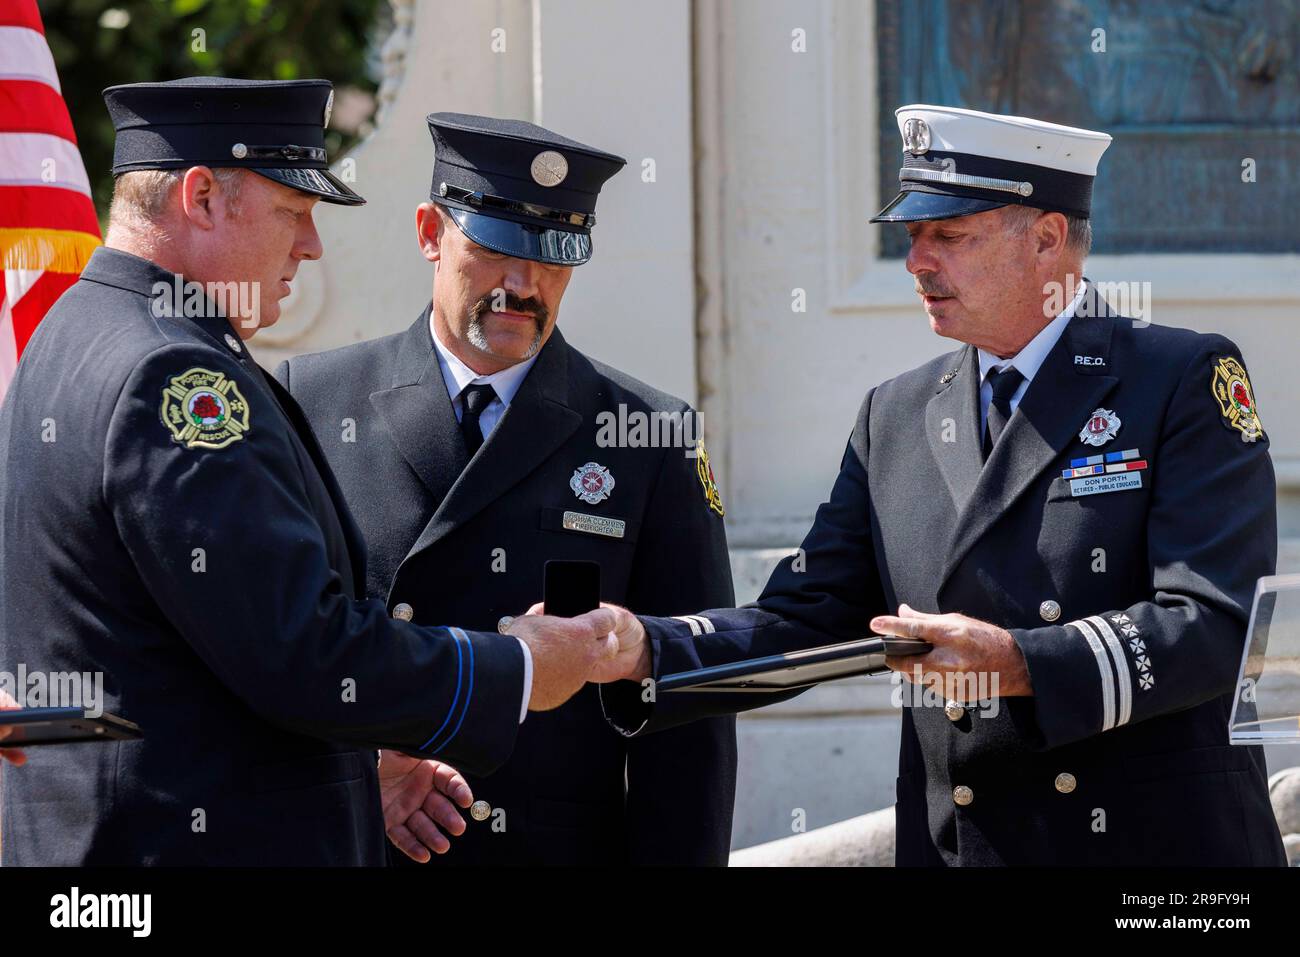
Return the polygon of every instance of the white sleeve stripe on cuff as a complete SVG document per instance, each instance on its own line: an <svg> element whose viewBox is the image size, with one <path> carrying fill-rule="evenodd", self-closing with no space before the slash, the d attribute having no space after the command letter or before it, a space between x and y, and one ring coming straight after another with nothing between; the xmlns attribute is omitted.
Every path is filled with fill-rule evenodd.
<svg viewBox="0 0 1300 957"><path fill-rule="evenodd" d="M1127 659L1124 653L1122 643L1108 622L1099 616L1091 616L1087 620L1094 624L1109 649L1115 669L1118 690L1119 708L1116 724L1117 726L1125 724L1130 720L1132 704L1132 687Z"/></svg>
<svg viewBox="0 0 1300 957"><path fill-rule="evenodd" d="M676 620L686 623L690 628L692 636L697 637L701 635L701 627L698 621L693 616L674 616Z"/></svg>
<svg viewBox="0 0 1300 957"><path fill-rule="evenodd" d="M533 665L531 651L528 645L521 639L517 638L522 649L524 661L523 678L523 686L519 718L519 725L526 720L531 697L531 692Z"/></svg>
<svg viewBox="0 0 1300 957"><path fill-rule="evenodd" d="M1083 620L1066 623L1075 627L1085 639L1093 652L1099 670L1102 696L1102 731L1111 729L1115 723L1115 699L1114 676L1105 649L1090 624Z"/></svg>
<svg viewBox="0 0 1300 957"><path fill-rule="evenodd" d="M708 619L701 615L691 615L683 617L691 618L699 623L703 630L704 634L711 634L715 632L715 628L712 622Z"/></svg>

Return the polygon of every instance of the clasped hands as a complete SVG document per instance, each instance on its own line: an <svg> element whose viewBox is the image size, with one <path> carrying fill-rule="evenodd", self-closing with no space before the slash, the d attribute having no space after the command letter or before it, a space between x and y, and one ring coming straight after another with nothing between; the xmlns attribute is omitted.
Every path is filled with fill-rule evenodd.
<svg viewBox="0 0 1300 957"><path fill-rule="evenodd" d="M868 626L877 634L926 640L933 648L923 655L887 656L885 665L913 680L919 665L921 681L947 683L950 678L973 674L997 675L998 696L1025 696L1033 693L1025 658L1009 630L959 613L936 614L920 612L903 603L896 614L874 616ZM628 609L603 603L600 609L574 619L549 618L541 614L542 605L534 605L524 618L516 619L508 631L526 640L537 656L575 659L583 654L587 658L574 670L557 669L567 680L548 680L541 701L533 706L538 710L556 707L588 681L604 683L622 679L642 680L651 676L651 655L643 625ZM535 671L534 694L538 694L539 682Z"/></svg>
<svg viewBox="0 0 1300 957"><path fill-rule="evenodd" d="M529 711L549 711L562 705L588 682L604 683L627 677L649 677L649 655L642 626L629 611L609 604L586 614L569 619L544 615L540 602L512 622L506 632L527 644L532 658L532 682L529 701ZM409 857L423 864L431 859L431 853L444 854L451 847L448 835L461 836L467 828L459 809L469 809L474 799L468 783L454 767L436 760L414 757L398 751L386 750L381 753L379 779L386 832L391 842Z"/></svg>
<svg viewBox="0 0 1300 957"><path fill-rule="evenodd" d="M527 643L533 658L533 679L529 710L542 711L559 707L588 682L605 683L623 679L640 680L651 677L651 657L644 626L628 609L608 604L571 620L544 615L541 603L513 621L506 632ZM902 604L897 614L872 617L870 627L875 633L925 640L934 647L923 655L886 657L886 666L908 678L941 686L970 687L970 683L950 679L981 673L997 676L997 695L1007 697L1033 694L1025 658L1010 633L999 626L956 613L929 614ZM473 799L468 784L456 770L443 763L385 751L380 771L385 820L390 840L405 853L417 861L429 861L429 851L444 854L451 844L438 825L454 835L464 834L465 822L455 807L469 808Z"/></svg>

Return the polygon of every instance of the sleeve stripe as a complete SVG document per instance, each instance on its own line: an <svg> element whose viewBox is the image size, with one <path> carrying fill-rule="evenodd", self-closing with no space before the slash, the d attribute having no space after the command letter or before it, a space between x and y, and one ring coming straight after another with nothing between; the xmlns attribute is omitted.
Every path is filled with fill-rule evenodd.
<svg viewBox="0 0 1300 957"><path fill-rule="evenodd" d="M465 632L458 628L451 628L452 634L464 640L468 655L468 681L464 706L459 718L449 737L432 752L436 754L446 747L457 735L469 710L472 695L474 676L474 658L473 645Z"/></svg>
<svg viewBox="0 0 1300 957"><path fill-rule="evenodd" d="M422 751L438 738L450 722L459 700L463 671L463 657L459 640L454 631L450 631L457 651L457 682L456 689L451 706L447 715L442 724L434 733L421 747Z"/></svg>
<svg viewBox="0 0 1300 957"><path fill-rule="evenodd" d="M699 623L703 630L703 634L711 634L715 632L715 628L712 622L702 615L692 615L683 617L691 618Z"/></svg>
<svg viewBox="0 0 1300 957"><path fill-rule="evenodd" d="M1083 636L1093 652L1100 674L1102 698L1102 731L1110 730L1115 724L1115 695L1114 676L1104 647L1089 623L1083 619L1066 623L1076 628Z"/></svg>
<svg viewBox="0 0 1300 957"><path fill-rule="evenodd" d="M692 636L697 637L701 635L701 627L698 621L691 616L674 616L676 620L686 623L690 628Z"/></svg>
<svg viewBox="0 0 1300 957"><path fill-rule="evenodd" d="M1132 707L1132 686L1127 658L1124 653L1122 643L1108 622L1100 616L1092 616L1087 620L1094 624L1109 649L1115 668L1119 699L1119 711L1116 723L1117 726L1125 724L1130 720Z"/></svg>

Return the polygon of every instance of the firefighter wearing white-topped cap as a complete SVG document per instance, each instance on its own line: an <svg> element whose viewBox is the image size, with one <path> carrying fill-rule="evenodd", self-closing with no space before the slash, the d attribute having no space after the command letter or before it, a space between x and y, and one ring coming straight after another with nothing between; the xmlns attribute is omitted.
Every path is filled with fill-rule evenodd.
<svg viewBox="0 0 1300 957"><path fill-rule="evenodd" d="M897 864L910 865L1146 864L1283 865L1283 847L1269 804L1262 750L1228 745L1226 730L1255 581L1275 571L1276 495L1268 438L1241 353L1225 336L1137 322L1112 312L1082 270L1091 245L1091 187L1109 135L1030 119L916 104L896 111L901 138L900 193L874 220L904 223L912 242L905 262L932 330L959 347L871 389L860 409L835 483L795 559L782 561L754 606L713 609L687 620L624 616L620 633L625 676L636 680L877 634L922 638L934 647L927 654L888 660L901 676L902 731L897 788ZM683 718L715 713L718 700L645 706L632 681L603 686L610 721L625 734L646 734ZM760 703L748 695L733 695L737 709Z"/></svg>

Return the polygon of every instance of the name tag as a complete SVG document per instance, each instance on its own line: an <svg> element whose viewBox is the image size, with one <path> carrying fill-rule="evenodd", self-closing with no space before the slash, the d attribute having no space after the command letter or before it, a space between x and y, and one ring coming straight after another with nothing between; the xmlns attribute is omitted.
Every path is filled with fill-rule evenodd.
<svg viewBox="0 0 1300 957"><path fill-rule="evenodd" d="M625 533L626 521L571 511L564 511L562 521L563 529L622 539Z"/></svg>
<svg viewBox="0 0 1300 957"><path fill-rule="evenodd" d="M1125 472L1070 479L1071 494L1076 497L1138 488L1142 487L1142 473L1139 471Z"/></svg>

